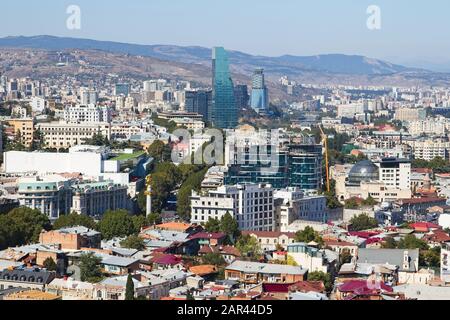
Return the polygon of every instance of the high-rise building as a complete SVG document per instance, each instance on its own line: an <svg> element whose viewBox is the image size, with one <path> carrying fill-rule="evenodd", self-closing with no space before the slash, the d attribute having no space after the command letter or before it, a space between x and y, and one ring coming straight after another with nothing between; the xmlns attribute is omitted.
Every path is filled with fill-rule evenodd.
<svg viewBox="0 0 450 320"><path fill-rule="evenodd" d="M248 107L249 101L248 87L245 85L240 84L235 86L234 91L235 95L236 107L239 110L243 109L247 107Z"/></svg>
<svg viewBox="0 0 450 320"><path fill-rule="evenodd" d="M234 86L230 75L228 57L226 51L221 47L215 47L213 50L212 62L213 76L213 93L212 91L213 100L211 106L211 112L208 113L209 120L215 127L222 128L235 128L238 122L238 117L234 93Z"/></svg>
<svg viewBox="0 0 450 320"><path fill-rule="evenodd" d="M115 85L115 95L118 96L122 95L124 96L128 96L131 90L131 88L130 84L126 83L119 83Z"/></svg>
<svg viewBox="0 0 450 320"><path fill-rule="evenodd" d="M186 91L185 94L185 108L184 108L186 112L195 113L201 114L203 116L203 120L206 121L208 120L208 111L212 102L212 90L197 90L195 91Z"/></svg>
<svg viewBox="0 0 450 320"><path fill-rule="evenodd" d="M308 194L314 193L321 188L322 182L322 146L311 139L306 138L300 139L296 139L284 137L279 138L278 145L270 140L271 132L237 132L233 135L228 133L225 148L225 165L229 168L224 177L224 183L228 185L244 183L264 183L271 184L274 188L279 189L289 187L296 187Z"/></svg>
<svg viewBox="0 0 450 320"><path fill-rule="evenodd" d="M214 191L210 191L204 196L193 191L191 198L191 222L199 224L207 223L211 219L220 219L227 213L231 214L236 220L241 230L264 231L273 231L275 226L274 213L275 208L274 204L273 189L271 185L265 184L242 184L244 185L226 186L222 186Z"/></svg>
<svg viewBox="0 0 450 320"><path fill-rule="evenodd" d="M265 84L264 69L256 69L254 72L252 82L252 87L251 106L255 111L259 112L268 108L269 105L268 90Z"/></svg>

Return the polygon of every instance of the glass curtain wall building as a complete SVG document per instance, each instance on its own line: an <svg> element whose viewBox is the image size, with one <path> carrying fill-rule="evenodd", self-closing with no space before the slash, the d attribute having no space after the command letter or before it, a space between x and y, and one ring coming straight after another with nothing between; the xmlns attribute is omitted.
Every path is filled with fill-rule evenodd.
<svg viewBox="0 0 450 320"><path fill-rule="evenodd" d="M238 117L234 93L234 86L230 75L229 68L228 55L224 48L220 47L215 47L213 50L212 60L213 74L213 93L212 91L213 100L211 106L211 112L209 112L209 120L216 128L227 129L235 128L238 123Z"/></svg>
<svg viewBox="0 0 450 320"><path fill-rule="evenodd" d="M255 111L259 112L267 109L269 105L268 89L265 84L264 69L256 69L253 75L252 84L251 106Z"/></svg>

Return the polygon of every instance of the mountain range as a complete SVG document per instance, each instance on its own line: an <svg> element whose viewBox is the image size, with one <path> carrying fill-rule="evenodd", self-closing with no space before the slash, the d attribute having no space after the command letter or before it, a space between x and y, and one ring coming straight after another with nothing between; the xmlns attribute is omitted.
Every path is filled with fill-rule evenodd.
<svg viewBox="0 0 450 320"><path fill-rule="evenodd" d="M370 75L398 73L408 71L419 71L419 69L409 68L379 60L356 55L331 54L311 56L300 56L286 55L278 57L256 56L237 51L229 51L230 61L233 65L259 67L265 68L267 72L288 73L295 73L299 71L315 71L346 74ZM172 45L145 45L85 39L49 36L33 36L29 37L20 36L0 38L0 47L17 48L27 48L53 50L79 49L84 50L99 50L118 53L150 57L166 60L187 63L210 63L211 55L211 49L202 47L194 46L185 47Z"/></svg>
<svg viewBox="0 0 450 320"><path fill-rule="evenodd" d="M254 55L232 50L228 50L233 73L250 76L255 68L264 68L269 81L275 82L282 76L286 76L303 83L327 83L377 85L450 85L450 74L432 72L424 69L407 67L380 60L357 55L330 54L311 56L298 56L288 55L273 57ZM54 51L81 50L94 50L137 57L146 57L168 62L196 65L200 65L210 68L211 64L211 48L194 46L158 45L146 45L63 37L41 35L39 36L13 36L0 38L0 48L7 49L34 49Z"/></svg>

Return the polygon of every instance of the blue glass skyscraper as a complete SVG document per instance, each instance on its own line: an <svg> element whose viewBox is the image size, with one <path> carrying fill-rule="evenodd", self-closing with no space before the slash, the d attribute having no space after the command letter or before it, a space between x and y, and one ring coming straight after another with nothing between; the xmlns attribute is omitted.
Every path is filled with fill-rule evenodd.
<svg viewBox="0 0 450 320"><path fill-rule="evenodd" d="M234 93L234 86L230 75L228 57L226 51L221 47L215 47L213 50L212 62L213 76L213 81L212 85L213 89L213 100L211 106L211 111L209 114L209 120L215 127L224 129L235 128L238 123L238 117Z"/></svg>
<svg viewBox="0 0 450 320"><path fill-rule="evenodd" d="M256 69L253 75L252 84L251 106L255 111L259 112L267 109L269 105L268 89L265 84L264 73L264 69Z"/></svg>

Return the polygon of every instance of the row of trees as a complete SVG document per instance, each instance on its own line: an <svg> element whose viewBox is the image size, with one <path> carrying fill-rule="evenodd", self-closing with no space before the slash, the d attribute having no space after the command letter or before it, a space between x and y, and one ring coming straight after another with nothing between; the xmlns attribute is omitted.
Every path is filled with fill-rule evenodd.
<svg viewBox="0 0 450 320"><path fill-rule="evenodd" d="M420 254L419 257L419 265L432 268L436 268L440 266L440 254L441 248L439 247L430 248L428 244L424 241L411 234L404 237L397 241L391 237L386 238L383 244L383 248L392 249L419 249Z"/></svg>
<svg viewBox="0 0 450 320"><path fill-rule="evenodd" d="M450 171L450 163L446 160L440 157L437 157L430 161L429 161L421 159L416 159L412 161L412 167L415 168L427 168L431 169L436 173L449 173Z"/></svg>
<svg viewBox="0 0 450 320"><path fill-rule="evenodd" d="M0 249L38 242L40 233L44 230L58 229L66 227L81 226L97 230L102 233L103 239L111 239L117 237L126 237L138 234L143 227L149 226L160 222L159 217L151 215L148 219L144 216L132 216L125 210L107 211L97 224L91 217L74 213L67 215L63 215L55 221L53 227L47 216L38 211L25 207L20 207L13 210L6 214L0 216ZM131 238L125 243L131 247L141 248L141 245Z"/></svg>
<svg viewBox="0 0 450 320"><path fill-rule="evenodd" d="M4 249L9 247L13 247L35 242L39 241L39 236L42 230L50 230L52 227L50 222L47 216L43 215L40 211L22 207L14 209L8 213L0 216L0 249Z"/></svg>

